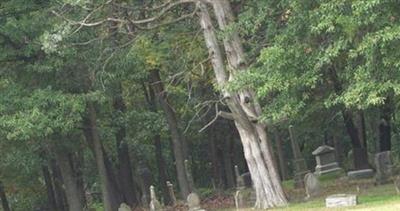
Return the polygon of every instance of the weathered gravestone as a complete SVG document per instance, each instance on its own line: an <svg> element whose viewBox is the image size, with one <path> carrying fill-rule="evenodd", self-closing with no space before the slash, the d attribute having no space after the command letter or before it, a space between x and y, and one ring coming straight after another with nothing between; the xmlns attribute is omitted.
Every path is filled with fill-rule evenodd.
<svg viewBox="0 0 400 211"><path fill-rule="evenodd" d="M388 183L392 175L392 169L393 165L392 164L390 151L384 151L386 152L381 152L376 154L375 157L376 173L375 177L377 185L378 184L383 184Z"/></svg>
<svg viewBox="0 0 400 211"><path fill-rule="evenodd" d="M372 178L374 175L374 171L371 169L361 169L363 170L359 170L349 171L347 174L348 178L353 180L364 179Z"/></svg>
<svg viewBox="0 0 400 211"><path fill-rule="evenodd" d="M318 175L322 175L328 173L336 171L340 171L341 169L338 164L335 157L335 152L334 148L326 145L321 145L323 146L320 146L315 150L311 153L315 156L316 162L315 173Z"/></svg>
<svg viewBox="0 0 400 211"><path fill-rule="evenodd" d="M306 193L306 199L313 197L314 197L318 196L321 192L321 188L320 183L317 177L312 173L307 173L305 176L304 180Z"/></svg>
<svg viewBox="0 0 400 211"><path fill-rule="evenodd" d="M194 192L195 191L194 182L191 170L189 163L188 159L187 161L186 159L184 162L185 167L185 171L189 185L189 188L191 192Z"/></svg>
<svg viewBox="0 0 400 211"><path fill-rule="evenodd" d="M176 205L176 197L174 191L173 184L171 182L167 181L166 183L167 183L168 190L170 201L171 199L171 205L174 206Z"/></svg>
<svg viewBox="0 0 400 211"><path fill-rule="evenodd" d="M123 203L122 203L118 209L118 211L132 211L132 210L127 204Z"/></svg>
<svg viewBox="0 0 400 211"><path fill-rule="evenodd" d="M357 205L357 196L352 194L334 194L336 195L331 195L327 197L325 201L326 205L326 207L331 208L338 207L342 207L353 206Z"/></svg>
<svg viewBox="0 0 400 211"><path fill-rule="evenodd" d="M187 198L187 202L189 207L189 211L205 211L205 210L201 208L200 204L200 200L199 196L195 193L190 193L192 194L189 194Z"/></svg>
<svg viewBox="0 0 400 211"><path fill-rule="evenodd" d="M293 159L294 171L294 184L295 188L304 188L304 177L307 173L311 172L307 169L307 166L305 161L302 155L296 138L295 137L292 124L289 127L289 131L291 143L293 153L294 161Z"/></svg>
<svg viewBox="0 0 400 211"><path fill-rule="evenodd" d="M161 205L156 196L154 186L150 186L150 210L153 211L158 211L162 210L162 209Z"/></svg>

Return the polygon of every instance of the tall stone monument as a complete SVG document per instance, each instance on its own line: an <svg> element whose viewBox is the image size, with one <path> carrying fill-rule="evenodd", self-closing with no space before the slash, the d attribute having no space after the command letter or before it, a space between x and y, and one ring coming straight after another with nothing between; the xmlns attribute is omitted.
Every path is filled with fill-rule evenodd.
<svg viewBox="0 0 400 211"><path fill-rule="evenodd" d="M289 127L289 131L291 143L293 153L294 161L293 159L294 171L294 182L295 188L304 188L304 180L303 180L305 175L310 172L307 168L307 166L305 160L302 155L296 138L295 137L292 124Z"/></svg>
<svg viewBox="0 0 400 211"><path fill-rule="evenodd" d="M315 174L317 175L321 175L332 172L336 171L340 171L341 169L336 161L335 152L334 148L327 145L323 145L321 146L320 146L315 150L311 153L315 156L316 160Z"/></svg>
<svg viewBox="0 0 400 211"><path fill-rule="evenodd" d="M176 205L176 200L177 202L176 197L174 191L173 184L169 181L166 182L167 184L169 196L171 200L171 205L174 206Z"/></svg>
<svg viewBox="0 0 400 211"><path fill-rule="evenodd" d="M383 184L388 183L392 175L392 170L393 166L392 164L390 151L386 151L378 153L375 156L376 173L375 177L377 185L378 184Z"/></svg>
<svg viewBox="0 0 400 211"><path fill-rule="evenodd" d="M154 186L150 186L150 200L151 198L150 205L150 211L160 211L162 209L161 205L156 196L155 190Z"/></svg>

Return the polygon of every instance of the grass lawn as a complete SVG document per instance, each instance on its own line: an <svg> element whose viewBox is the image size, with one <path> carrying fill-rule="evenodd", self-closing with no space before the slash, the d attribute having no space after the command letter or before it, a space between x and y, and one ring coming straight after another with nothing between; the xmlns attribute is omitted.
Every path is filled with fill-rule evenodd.
<svg viewBox="0 0 400 211"><path fill-rule="evenodd" d="M335 179L331 176L324 178L320 178L322 189L323 190L320 197L305 201L304 198L304 190L293 190L293 181L288 181L283 184L288 196L290 200L290 204L288 207L271 209L272 210L281 211L302 210L306 211L310 210L315 211L323 211L327 210L331 211L338 210L353 210L390 211L400 211L400 195L396 193L393 183L385 185L377 186L373 185L373 180L347 181L348 180ZM325 208L325 199L327 195L341 193L354 194L358 195L358 205L353 207L339 208L341 209L333 208ZM254 211L254 209L249 208L240 210L244 211ZM237 209L225 209L225 211L232 211Z"/></svg>

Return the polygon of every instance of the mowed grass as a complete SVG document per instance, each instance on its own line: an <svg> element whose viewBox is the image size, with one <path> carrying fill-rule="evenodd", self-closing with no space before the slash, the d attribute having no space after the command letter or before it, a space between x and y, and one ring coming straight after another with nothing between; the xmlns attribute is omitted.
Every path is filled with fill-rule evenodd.
<svg viewBox="0 0 400 211"><path fill-rule="evenodd" d="M293 190L293 181L286 181L283 185L291 201L288 207L269 209L275 211L309 211L307 210L316 211L333 211L352 210L375 211L400 211L400 196L396 191L393 183L377 186L373 185L373 180L348 181L327 177L329 178L321 178L322 193L320 197L309 200L304 200L304 190ZM332 194L337 194L339 193L354 194L358 195L358 204L357 206L341 208L325 208L325 197ZM241 211L257 211L254 209L249 208L247 209L241 209ZM237 209L225 209L225 211L232 211Z"/></svg>

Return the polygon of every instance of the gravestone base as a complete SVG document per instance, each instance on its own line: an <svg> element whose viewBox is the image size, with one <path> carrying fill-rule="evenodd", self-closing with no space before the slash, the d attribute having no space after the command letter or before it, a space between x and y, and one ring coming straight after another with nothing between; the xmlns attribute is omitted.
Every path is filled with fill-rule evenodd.
<svg viewBox="0 0 400 211"><path fill-rule="evenodd" d="M340 171L342 170L339 166L337 162L332 162L334 163L330 163L325 165L317 165L315 169L315 174L319 176L333 172Z"/></svg>
<svg viewBox="0 0 400 211"><path fill-rule="evenodd" d="M360 179L364 179L373 178L374 176L374 171L371 169L363 169L361 170L349 171L347 174L348 178L354 180Z"/></svg>
<svg viewBox="0 0 400 211"><path fill-rule="evenodd" d="M325 201L326 205L326 207L331 208L338 207L342 207L353 206L357 205L357 196L352 194L334 194L336 195L331 195L327 197Z"/></svg>

